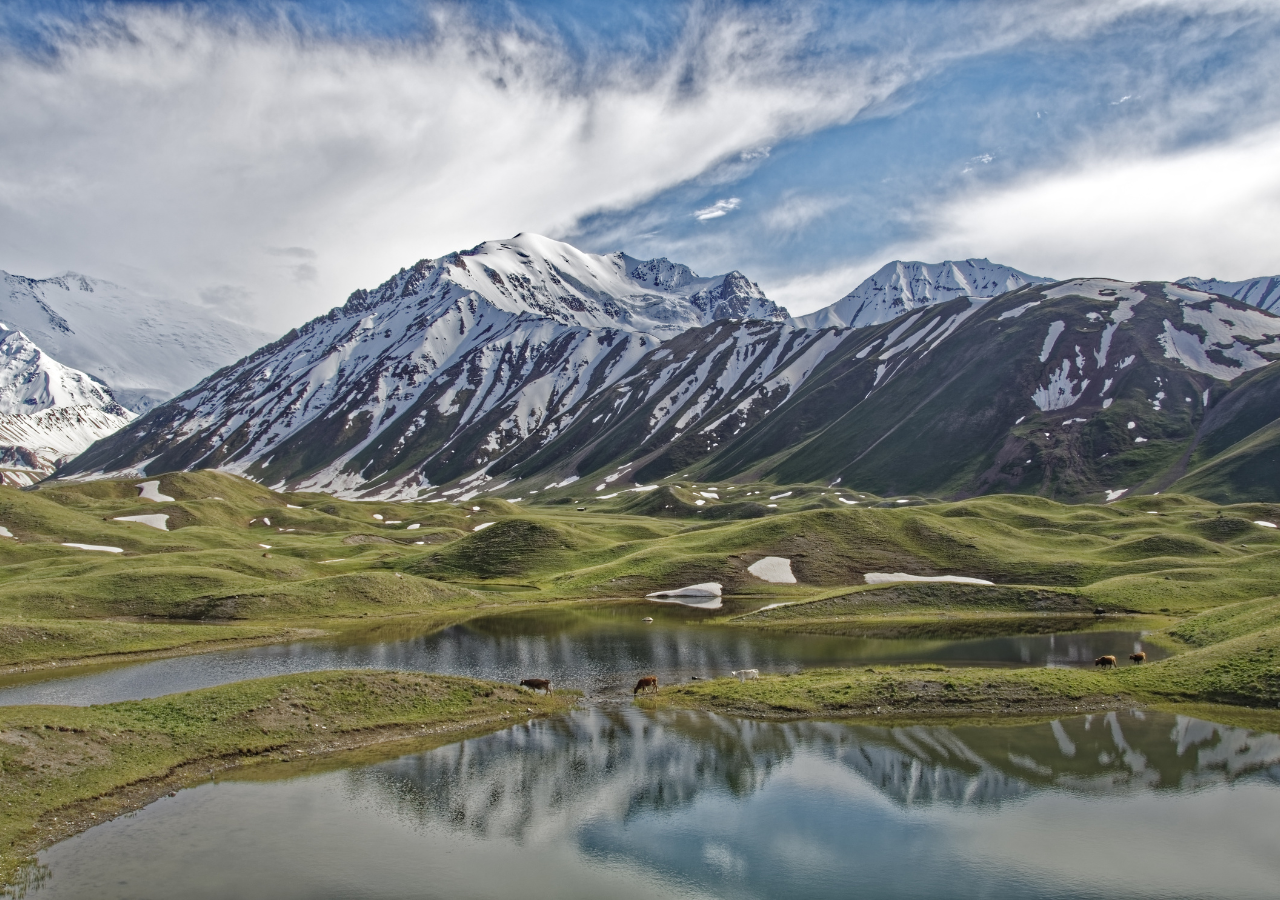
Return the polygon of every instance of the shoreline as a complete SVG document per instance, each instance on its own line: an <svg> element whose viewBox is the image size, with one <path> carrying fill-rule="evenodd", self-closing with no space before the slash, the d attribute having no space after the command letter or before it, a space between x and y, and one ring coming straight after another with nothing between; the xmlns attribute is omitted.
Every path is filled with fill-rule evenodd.
<svg viewBox="0 0 1280 900"><path fill-rule="evenodd" d="M318 628L297 628L281 634L256 637L239 637L215 638L150 650L125 651L73 657L65 657L35 662L7 664L0 666L0 678L18 675L58 670L68 670L110 665L121 663L139 662L215 652L322 638L331 633Z"/></svg>
<svg viewBox="0 0 1280 900"><path fill-rule="evenodd" d="M542 716L567 712L583 703L574 693L545 697L508 685L465 678L390 671L365 672L336 670L255 680L147 700L92 707L0 707L0 748L13 742L15 731L55 732L55 739L92 734L95 717L100 737L123 714L183 704L209 710L221 696L249 695L241 715L273 706L277 712L295 704L299 692L329 684L363 687L377 693L443 689L488 703L491 708L394 714L389 721L342 720L343 712L309 701L306 731L262 728L258 745L245 745L243 732L232 736L230 746L195 747L152 769L84 785L19 823L6 815L9 840L0 855L0 882L8 886L33 868L37 853L88 829L155 802L176 791L227 776L245 777L264 766L287 778L281 766L294 763L335 764L338 756L377 749L376 758L428 750ZM635 702L644 710L685 709L760 721L823 721L889 727L913 725L962 726L1007 726L1130 709L1151 709L1259 730L1280 732L1280 709L1209 702L1203 699L1173 700L1117 683L1098 690L1109 676L1086 671L1034 669L1010 671L883 666L860 670L822 670L791 676L769 675L744 683L731 678L671 686ZM815 694L834 682L846 689L859 683L875 688L859 697L801 706L793 700L806 691ZM943 699L959 672L970 682L952 699ZM334 732L318 733L313 717L333 723ZM1046 681L1061 681L1062 674L1080 684L1052 687ZM133 733L141 743L171 735ZM980 676L983 697L973 695L973 676ZM47 787L49 777L40 772L37 783ZM128 770L129 761L120 759L115 766Z"/></svg>
<svg viewBox="0 0 1280 900"><path fill-rule="evenodd" d="M406 747L439 745L570 708L577 699L574 693L548 697L509 685L466 678L415 673L334 670L254 680L157 698L91 707L0 707L0 798L0 884L11 885L39 851L87 829L154 802L169 793L230 772L264 764L306 760L388 744L404 743Z"/></svg>

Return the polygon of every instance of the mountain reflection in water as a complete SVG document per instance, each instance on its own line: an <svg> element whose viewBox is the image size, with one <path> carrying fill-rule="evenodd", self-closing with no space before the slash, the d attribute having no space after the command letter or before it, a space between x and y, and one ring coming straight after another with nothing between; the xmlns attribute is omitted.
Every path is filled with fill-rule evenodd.
<svg viewBox="0 0 1280 900"><path fill-rule="evenodd" d="M1168 714L1130 711L1018 726L878 726L812 722L766 723L687 711L650 713L626 706L606 706L533 722L423 753L293 778L294 764L243 773L242 780L198 787L58 845L41 857L53 873L38 896L221 897L570 896L955 897L1232 896L1272 896L1280 868L1273 823L1280 820L1280 737Z"/></svg>

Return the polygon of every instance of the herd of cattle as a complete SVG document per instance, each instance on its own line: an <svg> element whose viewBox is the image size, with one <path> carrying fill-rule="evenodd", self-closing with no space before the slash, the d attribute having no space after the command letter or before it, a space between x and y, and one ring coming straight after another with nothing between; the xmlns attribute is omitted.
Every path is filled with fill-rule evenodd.
<svg viewBox="0 0 1280 900"><path fill-rule="evenodd" d="M659 686L657 677L653 675L647 675L640 678L633 690L633 697L642 693L652 693L657 691ZM552 694L552 684L549 679L529 678L521 681L520 686L535 691L541 691L548 695ZM735 670L731 674L742 682L749 680L759 680L759 669L745 669L743 670Z"/></svg>
<svg viewBox="0 0 1280 900"><path fill-rule="evenodd" d="M1116 668L1118 664L1117 658L1113 655L1104 655L1095 659L1094 666L1105 668ZM1146 661L1146 652L1139 651L1129 655L1129 660L1136 664Z"/></svg>
<svg viewBox="0 0 1280 900"><path fill-rule="evenodd" d="M633 697L643 693L655 693L659 687L658 678L653 675L647 675L640 678L633 690ZM529 678L521 681L520 686L535 691L542 691L548 695L552 693L551 681L547 679ZM759 669L734 670L731 674L742 682L759 679ZM1094 659L1094 666L1104 668L1115 668L1119 665L1115 655L1103 655ZM1139 651L1129 655L1128 659L1136 664L1145 662L1147 653Z"/></svg>

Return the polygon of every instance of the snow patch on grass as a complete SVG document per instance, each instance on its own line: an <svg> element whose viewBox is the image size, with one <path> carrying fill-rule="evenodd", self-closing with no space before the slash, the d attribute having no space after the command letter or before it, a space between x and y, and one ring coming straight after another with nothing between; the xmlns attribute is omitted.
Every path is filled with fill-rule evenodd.
<svg viewBox="0 0 1280 900"><path fill-rule="evenodd" d="M135 522L164 531L168 531L167 522L169 516L166 514L147 514L143 515L115 517L114 521L131 522Z"/></svg>
<svg viewBox="0 0 1280 900"><path fill-rule="evenodd" d="M164 494L159 491L160 484L160 480L151 480L134 485L140 490L140 498L150 500L156 502L172 502L175 498Z"/></svg>
<svg viewBox="0 0 1280 900"><path fill-rule="evenodd" d="M780 584L795 584L797 581L791 569L791 561L787 558L769 556L763 558L748 566L748 572L765 582Z"/></svg>
<svg viewBox="0 0 1280 900"><path fill-rule="evenodd" d="M1042 302L1039 300L1035 300L1024 304L1015 308L1006 311L997 317L997 321L1016 318L1020 317L1023 313Z"/></svg>
<svg viewBox="0 0 1280 900"><path fill-rule="evenodd" d="M646 595L646 599L655 602L677 603L695 608L712 610L721 608L722 604L722 584L713 582L698 584L676 589L654 592Z"/></svg>
<svg viewBox="0 0 1280 900"><path fill-rule="evenodd" d="M947 575L943 576L916 576L903 573L868 573L863 576L867 584L881 584L903 582L943 582L982 585L994 585L992 581L968 577Z"/></svg>
<svg viewBox="0 0 1280 900"><path fill-rule="evenodd" d="M1049 329L1043 344L1039 359L1040 362L1046 362L1056 342L1065 329L1065 322L1061 320L1056 320L1050 324Z"/></svg>

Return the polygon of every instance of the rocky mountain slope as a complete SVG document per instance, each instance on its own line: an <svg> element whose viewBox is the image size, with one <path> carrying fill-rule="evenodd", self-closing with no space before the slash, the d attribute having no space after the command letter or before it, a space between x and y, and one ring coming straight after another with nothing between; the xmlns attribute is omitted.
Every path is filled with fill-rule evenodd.
<svg viewBox="0 0 1280 900"><path fill-rule="evenodd" d="M1271 451L1265 431L1275 419L1270 372L1280 367L1280 318L1238 301L1173 284L1081 279L1050 284L983 261L983 279L953 263L952 275L910 295L933 301L886 322L858 327L801 328L738 272L707 280L670 261L589 255L545 238L523 235L416 265L259 351L94 447L65 470L81 478L107 472L217 467L274 485L368 497L468 497L562 486L590 476L592 491L680 475L712 480L839 481L882 495L967 495L1001 490L1098 499L1212 482L1221 498L1236 497ZM968 290L995 291L1012 279L1032 281L993 297L938 300L938 291L963 275ZM854 319L879 316L875 305L857 310ZM1225 453L1237 462L1213 471Z"/></svg>
<svg viewBox="0 0 1280 900"><path fill-rule="evenodd" d="M1270 312L1280 314L1280 276L1268 276L1233 282L1214 279L1188 278L1180 279L1176 284L1198 290L1228 296Z"/></svg>
<svg viewBox="0 0 1280 900"><path fill-rule="evenodd" d="M54 407L28 414L0 414L0 482L22 486L32 484L50 475L63 463L74 458L95 442L117 431L135 417L132 413L115 414L92 406L80 405Z"/></svg>
<svg viewBox="0 0 1280 900"><path fill-rule="evenodd" d="M667 338L726 317L747 317L782 323L788 315L738 272L707 279L665 259L639 261L621 254L600 257L536 235L520 235L407 268L373 291L356 291L344 306L314 320L198 386L75 463L78 473L145 465L150 470L216 466L270 483L294 483L318 490L403 492L413 496L422 487L468 473L478 444L486 458L496 458L557 425L565 414L613 383Z"/></svg>
<svg viewBox="0 0 1280 900"><path fill-rule="evenodd" d="M650 482L681 472L700 480L762 478L779 482L837 481L882 495L924 493L960 496L995 491L1034 492L1065 498L1117 497L1147 484L1170 483L1186 471L1191 438L1223 427L1204 414L1230 394L1260 398L1250 403L1259 421L1280 411L1262 399L1254 370L1274 371L1280 354L1280 319L1243 304L1163 283L1131 284L1094 279L1023 288L988 301L961 299L935 305L882 325L859 329L803 330L763 323L723 324L682 334L639 363L632 373L600 396L535 453L507 467L514 454L491 466L487 474L507 479L550 471L561 480L574 467L583 474L618 469L630 480Z"/></svg>
<svg viewBox="0 0 1280 900"><path fill-rule="evenodd" d="M118 402L138 413L191 387L214 371L245 356L272 339L272 335L236 323L189 304L155 299L109 282L69 272L62 276L40 280L0 272L0 321L22 332L54 358L111 386Z"/></svg>
<svg viewBox="0 0 1280 900"><path fill-rule="evenodd" d="M840 327L861 327L888 322L912 310L960 297L989 298L1030 284L1047 283L1053 279L1032 276L1007 266L991 263L988 259L970 259L936 264L896 261L887 264L834 304L809 315L797 318L794 324L809 328Z"/></svg>

